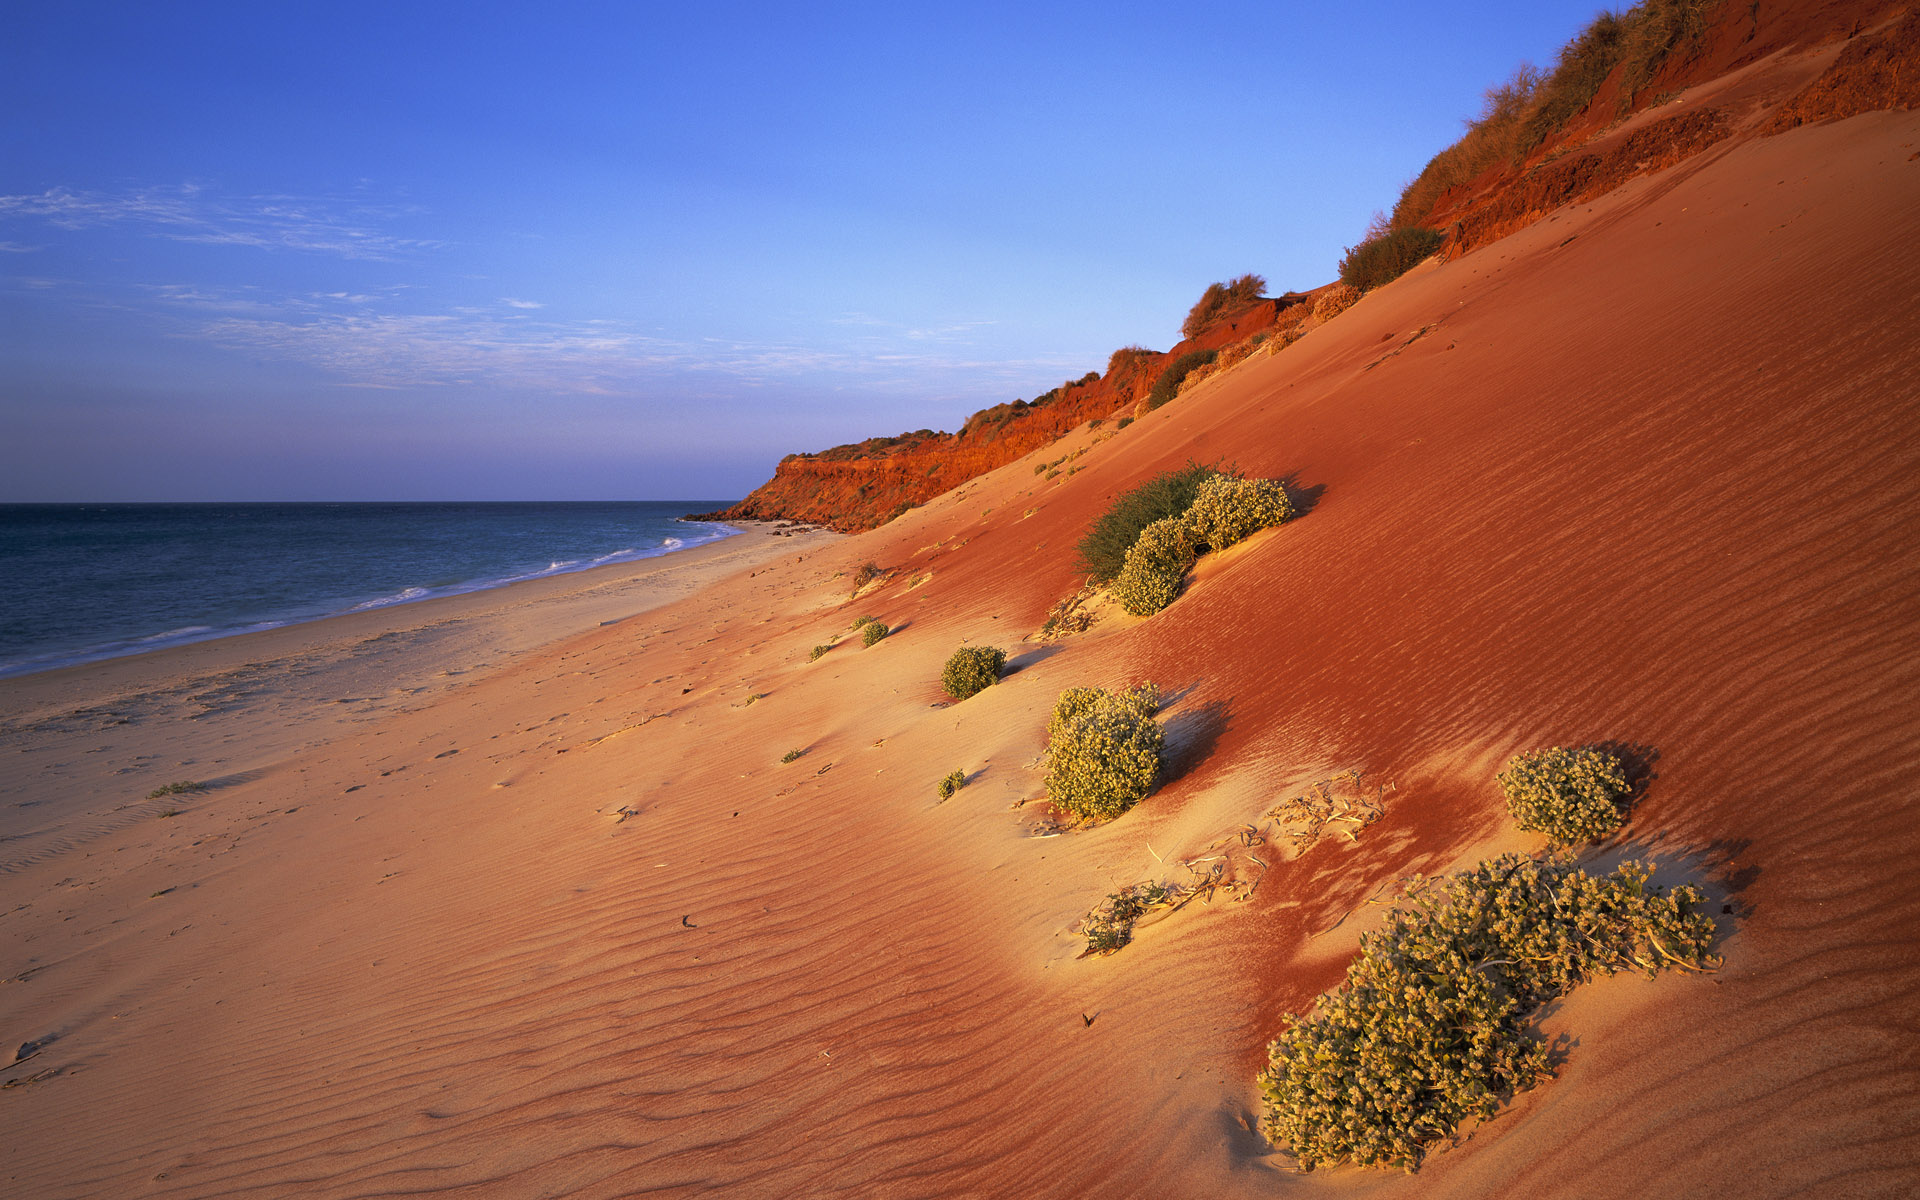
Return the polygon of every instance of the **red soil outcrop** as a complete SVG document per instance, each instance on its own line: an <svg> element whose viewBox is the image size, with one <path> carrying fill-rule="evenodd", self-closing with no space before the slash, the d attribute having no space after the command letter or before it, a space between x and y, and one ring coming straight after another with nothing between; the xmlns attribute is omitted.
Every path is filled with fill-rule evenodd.
<svg viewBox="0 0 1920 1200"><path fill-rule="evenodd" d="M1164 352L1116 352L1105 375L1065 384L1031 402L1016 401L975 413L957 433L922 431L835 447L818 453L789 455L777 465L775 477L733 507L703 516L719 520L795 519L850 533L873 528L975 477L1051 443L1085 422L1128 416L1167 363L1187 351L1223 348L1272 329L1283 312L1307 303L1308 295L1290 294L1227 310L1195 336Z"/></svg>

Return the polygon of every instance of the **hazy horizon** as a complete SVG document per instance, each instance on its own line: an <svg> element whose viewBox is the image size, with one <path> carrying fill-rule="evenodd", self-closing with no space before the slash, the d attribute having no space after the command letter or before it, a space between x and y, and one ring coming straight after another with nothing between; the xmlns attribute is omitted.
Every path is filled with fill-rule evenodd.
<svg viewBox="0 0 1920 1200"><path fill-rule="evenodd" d="M503 4L404 12L353 4L296 14L212 3L155 11L82 4L15 13L1 60L10 121L0 183L0 502L649 499L746 494L787 454L920 427L955 429L968 413L1103 367L1112 349L1135 341L1163 350L1205 284L1252 270L1278 291L1326 283L1341 252L1521 60L1547 61L1595 9L1558 3L1462 22L1394 3L1281 15L1247 3L1180 10L1009 7L909 14L874 5L804 13L763 6L565 5L533 15Z"/></svg>

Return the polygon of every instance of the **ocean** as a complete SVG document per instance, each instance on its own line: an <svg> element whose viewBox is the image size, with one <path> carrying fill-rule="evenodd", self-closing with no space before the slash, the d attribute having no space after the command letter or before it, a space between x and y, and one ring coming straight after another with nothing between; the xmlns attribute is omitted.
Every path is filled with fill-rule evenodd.
<svg viewBox="0 0 1920 1200"><path fill-rule="evenodd" d="M0 677L198 641L666 554L737 533L723 523L678 521L682 513L719 511L726 500L655 502L55 504L0 505Z"/></svg>

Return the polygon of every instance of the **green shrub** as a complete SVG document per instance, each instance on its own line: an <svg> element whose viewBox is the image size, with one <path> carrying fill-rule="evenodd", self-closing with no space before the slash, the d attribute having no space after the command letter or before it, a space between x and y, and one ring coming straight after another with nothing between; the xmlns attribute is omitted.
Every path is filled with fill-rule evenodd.
<svg viewBox="0 0 1920 1200"><path fill-rule="evenodd" d="M815 661L833 649L834 643L826 643L817 645L812 648L809 657L809 661Z"/></svg>
<svg viewBox="0 0 1920 1200"><path fill-rule="evenodd" d="M1343 282L1364 292L1381 286L1397 278L1435 252L1445 240L1444 233L1422 227L1411 226L1390 230L1348 249L1339 266L1339 276Z"/></svg>
<svg viewBox="0 0 1920 1200"><path fill-rule="evenodd" d="M782 764L789 764L799 759L808 753L807 749L801 748L792 749L785 753L780 760Z"/></svg>
<svg viewBox="0 0 1920 1200"><path fill-rule="evenodd" d="M1134 422L1132 416L1120 417L1116 423L1116 429L1124 429Z"/></svg>
<svg viewBox="0 0 1920 1200"><path fill-rule="evenodd" d="M1624 819L1618 804L1630 790L1618 758L1597 748L1553 747L1516 756L1498 777L1510 812L1522 830L1543 832L1558 845L1569 845L1606 838L1619 829Z"/></svg>
<svg viewBox="0 0 1920 1200"><path fill-rule="evenodd" d="M1004 668L1007 656L1005 650L984 646L963 646L956 650L943 667L941 681L944 689L954 700L965 700L997 682Z"/></svg>
<svg viewBox="0 0 1920 1200"><path fill-rule="evenodd" d="M1146 399L1146 410L1151 411L1174 399L1181 384L1193 370L1214 362L1218 356L1218 350L1191 350L1176 358L1164 368L1155 381Z"/></svg>
<svg viewBox="0 0 1920 1200"><path fill-rule="evenodd" d="M954 793L967 785L967 779L964 770L955 770L941 780L937 786L938 797L943 802L951 798Z"/></svg>
<svg viewBox="0 0 1920 1200"><path fill-rule="evenodd" d="M196 781L176 781L164 785L150 792L146 798L151 799L156 799L171 795L202 792L209 790L209 785L205 783Z"/></svg>
<svg viewBox="0 0 1920 1200"><path fill-rule="evenodd" d="M863 615L855 620L850 628L852 630L859 630L864 626L874 622L878 619L870 615Z"/></svg>
<svg viewBox="0 0 1920 1200"><path fill-rule="evenodd" d="M1155 476L1119 496L1102 516L1096 520L1077 545L1079 565L1095 583L1106 583L1118 576L1133 545L1147 526L1163 518L1180 516L1191 506L1202 481L1222 473L1218 468L1190 461L1185 467Z"/></svg>
<svg viewBox="0 0 1920 1200"><path fill-rule="evenodd" d="M1164 734L1154 717L1158 707L1158 688L1150 682L1117 694L1094 688L1072 688L1062 693L1049 725L1047 788L1053 806L1087 819L1105 819L1119 816L1141 800L1157 782Z"/></svg>
<svg viewBox="0 0 1920 1200"><path fill-rule="evenodd" d="M855 595L863 588L871 583L884 577L887 573L885 569L872 562L868 562L859 568L856 572L853 579L852 591Z"/></svg>
<svg viewBox="0 0 1920 1200"><path fill-rule="evenodd" d="M1538 1007L1592 977L1637 968L1651 976L1670 962L1697 969L1708 965L1712 923L1695 909L1704 897L1692 886L1676 887L1669 896L1649 884L1650 868L1630 861L1605 878L1588 875L1573 865L1508 855L1451 878L1417 882L1408 888L1379 932L1362 935L1360 952L1342 984L1291 1025L1269 1048L1270 1066L1258 1077L1267 1105L1262 1129L1308 1168L1342 1160L1416 1170L1428 1146L1469 1117L1490 1118L1508 1096L1549 1075L1547 1044L1529 1035L1528 1021Z"/></svg>
<svg viewBox="0 0 1920 1200"><path fill-rule="evenodd" d="M862 638L863 646L870 647L888 636L890 632L889 626L878 621L870 621L863 627Z"/></svg>
<svg viewBox="0 0 1920 1200"><path fill-rule="evenodd" d="M1201 333L1216 319L1231 309L1241 307L1260 298L1266 287L1266 279L1254 274L1247 274L1227 282L1210 284L1188 314L1182 326L1183 338L1191 339Z"/></svg>
<svg viewBox="0 0 1920 1200"><path fill-rule="evenodd" d="M1194 540L1184 515L1158 520L1143 530L1126 557L1122 570L1110 588L1128 614L1144 617L1160 611L1177 597L1182 581L1196 559Z"/></svg>
<svg viewBox="0 0 1920 1200"><path fill-rule="evenodd" d="M1278 480L1237 478L1223 475L1203 481L1184 517L1188 530L1195 542L1216 551L1232 546L1260 529L1283 523L1294 515L1294 509L1284 488Z"/></svg>

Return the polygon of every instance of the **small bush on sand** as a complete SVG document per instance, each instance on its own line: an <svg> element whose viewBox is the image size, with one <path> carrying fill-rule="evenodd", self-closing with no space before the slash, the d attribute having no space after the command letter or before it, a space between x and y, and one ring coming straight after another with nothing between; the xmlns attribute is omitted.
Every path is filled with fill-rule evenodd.
<svg viewBox="0 0 1920 1200"><path fill-rule="evenodd" d="M1379 287L1397 278L1435 252L1445 240L1445 234L1415 225L1390 230L1348 249L1339 266L1339 275L1342 282L1363 292Z"/></svg>
<svg viewBox="0 0 1920 1200"><path fill-rule="evenodd" d="M833 643L818 644L810 650L809 661L816 661L830 651L834 647Z"/></svg>
<svg viewBox="0 0 1920 1200"><path fill-rule="evenodd" d="M1603 839L1618 830L1624 821L1618 803L1630 790L1618 758L1597 748L1553 747L1516 756L1497 778L1511 813L1522 830L1543 832L1558 845L1570 845Z"/></svg>
<svg viewBox="0 0 1920 1200"><path fill-rule="evenodd" d="M1159 520L1144 529L1127 555L1121 572L1112 584L1112 592L1129 615L1147 616L1162 610L1176 598L1185 575L1195 562L1196 552L1193 536L1183 515Z"/></svg>
<svg viewBox="0 0 1920 1200"><path fill-rule="evenodd" d="M955 700L965 700L997 682L1006 664L1006 652L998 648L982 646L963 646L956 650L943 667L941 680L944 691Z"/></svg>
<svg viewBox="0 0 1920 1200"><path fill-rule="evenodd" d="M863 615L855 620L850 628L852 630L859 630L864 626L875 622L877 618L870 615Z"/></svg>
<svg viewBox="0 0 1920 1200"><path fill-rule="evenodd" d="M789 764L805 756L809 752L805 749L798 748L790 750L784 754L780 760L782 764Z"/></svg>
<svg viewBox="0 0 1920 1200"><path fill-rule="evenodd" d="M1130 885L1111 895L1082 921L1081 930L1087 944L1082 956L1112 954L1130 943L1135 923L1154 908L1175 906L1186 893L1158 882Z"/></svg>
<svg viewBox="0 0 1920 1200"><path fill-rule="evenodd" d="M1649 884L1650 867L1629 861L1607 877L1590 876L1573 865L1508 855L1454 877L1414 882L1377 932L1365 934L1344 982L1270 1044L1270 1066L1258 1077L1267 1107L1262 1130L1308 1168L1341 1161L1416 1170L1428 1147L1469 1117L1490 1118L1508 1097L1550 1074L1547 1044L1529 1035L1529 1020L1539 1007L1592 977L1636 968L1651 976L1670 963L1696 969L1708 966L1713 923L1695 910L1704 896L1688 885L1665 894Z"/></svg>
<svg viewBox="0 0 1920 1200"><path fill-rule="evenodd" d="M1359 299L1360 293L1358 288L1343 283L1330 286L1315 299L1312 312L1314 318L1322 322L1330 321L1348 308Z"/></svg>
<svg viewBox="0 0 1920 1200"><path fill-rule="evenodd" d="M1190 461L1185 467L1155 476L1119 496L1103 515L1096 520L1078 544L1079 567L1096 583L1108 583L1118 576L1132 547L1147 526L1164 518L1182 515L1192 505L1201 482L1222 472L1217 468Z"/></svg>
<svg viewBox="0 0 1920 1200"><path fill-rule="evenodd" d="M1216 551L1232 546L1260 529L1283 523L1294 515L1293 506L1284 488L1277 479L1243 479L1222 475L1203 481L1184 519L1191 536L1196 543Z"/></svg>
<svg viewBox="0 0 1920 1200"><path fill-rule="evenodd" d="M1114 694L1095 688L1072 688L1062 693L1049 725L1047 786L1050 800L1055 807L1090 820L1117 817L1142 800L1158 780L1164 733L1153 717L1158 708L1158 688L1149 683Z"/></svg>
<svg viewBox="0 0 1920 1200"><path fill-rule="evenodd" d="M855 572L851 591L855 594L868 585L884 577L888 573L885 569L872 562L867 562Z"/></svg>
<svg viewBox="0 0 1920 1200"><path fill-rule="evenodd" d="M943 802L951 798L955 792L967 785L966 773L962 770L956 770L941 779L937 787L938 797Z"/></svg>
<svg viewBox="0 0 1920 1200"><path fill-rule="evenodd" d="M878 621L870 621L864 625L861 635L863 646L870 647L888 636L890 632L889 626Z"/></svg>
<svg viewBox="0 0 1920 1200"><path fill-rule="evenodd" d="M150 792L146 798L151 799L157 799L172 795L202 792L207 791L209 785L196 781L176 781L164 785Z"/></svg>
<svg viewBox="0 0 1920 1200"><path fill-rule="evenodd" d="M1218 356L1218 350L1205 349L1190 351L1181 355L1165 367L1155 381L1146 398L1145 407L1149 411L1159 408L1176 397L1181 384L1192 372L1200 367L1213 363Z"/></svg>
<svg viewBox="0 0 1920 1200"><path fill-rule="evenodd" d="M1182 326L1182 338L1191 339L1201 333L1216 319L1231 309L1236 309L1259 299L1266 289L1266 279L1254 274L1247 274L1227 282L1210 284L1188 314Z"/></svg>

